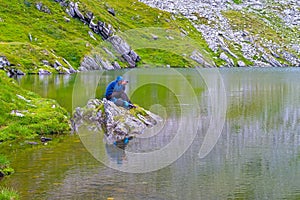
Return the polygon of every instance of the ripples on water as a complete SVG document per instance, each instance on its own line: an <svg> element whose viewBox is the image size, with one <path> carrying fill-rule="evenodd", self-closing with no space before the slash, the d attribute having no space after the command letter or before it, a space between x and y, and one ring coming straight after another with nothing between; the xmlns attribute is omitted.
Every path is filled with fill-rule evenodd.
<svg viewBox="0 0 300 200"><path fill-rule="evenodd" d="M144 174L129 174L110 169L95 160L75 137L65 141L56 147L18 154L13 162L16 173L4 183L17 189L25 199L105 199L110 196L119 199L285 199L300 199L300 193L300 100L300 87L299 80L300 70L295 68L280 69L247 68L243 69L222 69L221 73L226 87L227 99L227 111L226 120L222 134L212 151L203 159L199 159L198 153L209 125L210 115L210 108L208 94L205 86L193 70L184 70L180 71L193 86L198 96L200 111L200 121L196 137L192 145L184 155L171 165L157 171ZM149 85L132 94L132 99L149 109L155 103L153 99L145 96L142 91L149 90L156 98L163 107L167 113L166 124L159 134L147 139L137 139L131 142L127 148L131 151L151 151L160 148L171 141L175 135L180 117L180 106L174 95L169 91L158 86ZM63 77L49 77L43 80L30 76L20 80L20 84L36 91L46 92L42 89L47 87L48 95L61 101L63 105L69 102L73 82L75 78L71 76L65 84L61 84ZM157 72L154 77L141 70L135 77L130 77L131 87L134 87L135 81L143 78L160 79L168 75ZM101 91L110 80L120 72L105 72L100 84ZM116 157L111 157L111 161L121 165L126 162L126 155L121 151L113 153ZM180 84L175 81L175 85L180 89ZM61 80L59 84L55 85L56 80ZM182 94L186 88L181 88ZM186 118L187 124L190 118ZM187 130L186 136L190 136Z"/></svg>

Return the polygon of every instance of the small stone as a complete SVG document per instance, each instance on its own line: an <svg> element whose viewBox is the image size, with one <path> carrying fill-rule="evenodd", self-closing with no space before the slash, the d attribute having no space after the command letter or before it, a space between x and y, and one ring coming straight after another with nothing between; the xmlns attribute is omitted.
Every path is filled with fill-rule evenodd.
<svg viewBox="0 0 300 200"><path fill-rule="evenodd" d="M115 10L112 8L108 8L108 12L112 15L115 16Z"/></svg>
<svg viewBox="0 0 300 200"><path fill-rule="evenodd" d="M23 117L26 116L19 111L17 110L12 110L10 114L13 115L17 116L18 117Z"/></svg>
<svg viewBox="0 0 300 200"><path fill-rule="evenodd" d="M157 35L151 34L151 35L153 39L153 40L157 40L159 37Z"/></svg>
<svg viewBox="0 0 300 200"><path fill-rule="evenodd" d="M246 67L246 64L242 61L238 61L237 63L238 67Z"/></svg>
<svg viewBox="0 0 300 200"><path fill-rule="evenodd" d="M31 43L33 39L32 40L32 36L29 32L28 36Z"/></svg>
<svg viewBox="0 0 300 200"><path fill-rule="evenodd" d="M66 22L70 22L70 18L67 18L65 15L64 18Z"/></svg>

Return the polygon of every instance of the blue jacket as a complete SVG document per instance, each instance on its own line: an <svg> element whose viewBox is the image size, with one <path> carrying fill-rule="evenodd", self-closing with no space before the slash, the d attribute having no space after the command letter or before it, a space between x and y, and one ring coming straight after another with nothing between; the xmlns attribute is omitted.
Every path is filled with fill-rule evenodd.
<svg viewBox="0 0 300 200"><path fill-rule="evenodd" d="M124 92L125 88L123 85L118 85L118 81L116 80L114 81L113 81L107 86L105 96L106 98L111 95L114 91L121 91L123 90Z"/></svg>

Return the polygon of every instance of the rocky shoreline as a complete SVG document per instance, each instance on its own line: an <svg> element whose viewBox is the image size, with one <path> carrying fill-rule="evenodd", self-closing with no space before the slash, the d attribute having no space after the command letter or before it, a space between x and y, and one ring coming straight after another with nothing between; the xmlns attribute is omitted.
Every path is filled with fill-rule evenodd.
<svg viewBox="0 0 300 200"><path fill-rule="evenodd" d="M226 62L225 66L230 67L237 66L242 67L246 66L245 62L241 60L240 56L232 52L235 48L239 49L245 59L250 62L253 66L266 67L287 67L289 66L300 67L300 39L298 34L300 30L300 2L296 0L292 0L282 1L284 0L266 1L262 2L257 0L245 1L238 3L234 3L238 1L226 0L200 1L192 0L185 1L166 0L138 0L148 5L177 15L179 14L189 19L193 24L196 29L200 32L212 51L216 53L220 52L218 58ZM278 42L271 39L266 39L263 34L259 35L254 32L250 32L252 27L248 27L245 22L242 27L237 27L223 14L228 11L235 11L241 13L242 18L247 18L247 14L253 14L256 16L261 16L261 20L268 26L278 34L278 36L284 39L289 36L290 40L288 44ZM288 36L272 22L272 18L278 18L281 20L280 25L283 29L288 28L297 32L291 32ZM237 65L233 61L233 59L238 59Z"/></svg>

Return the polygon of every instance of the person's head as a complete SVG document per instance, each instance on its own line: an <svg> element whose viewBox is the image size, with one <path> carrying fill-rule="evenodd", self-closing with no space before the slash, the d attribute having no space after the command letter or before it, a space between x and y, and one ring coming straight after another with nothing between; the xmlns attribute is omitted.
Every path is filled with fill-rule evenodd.
<svg viewBox="0 0 300 200"><path fill-rule="evenodd" d="M122 76L118 76L116 80L119 84L123 84L124 85L128 83L128 81L124 80Z"/></svg>

